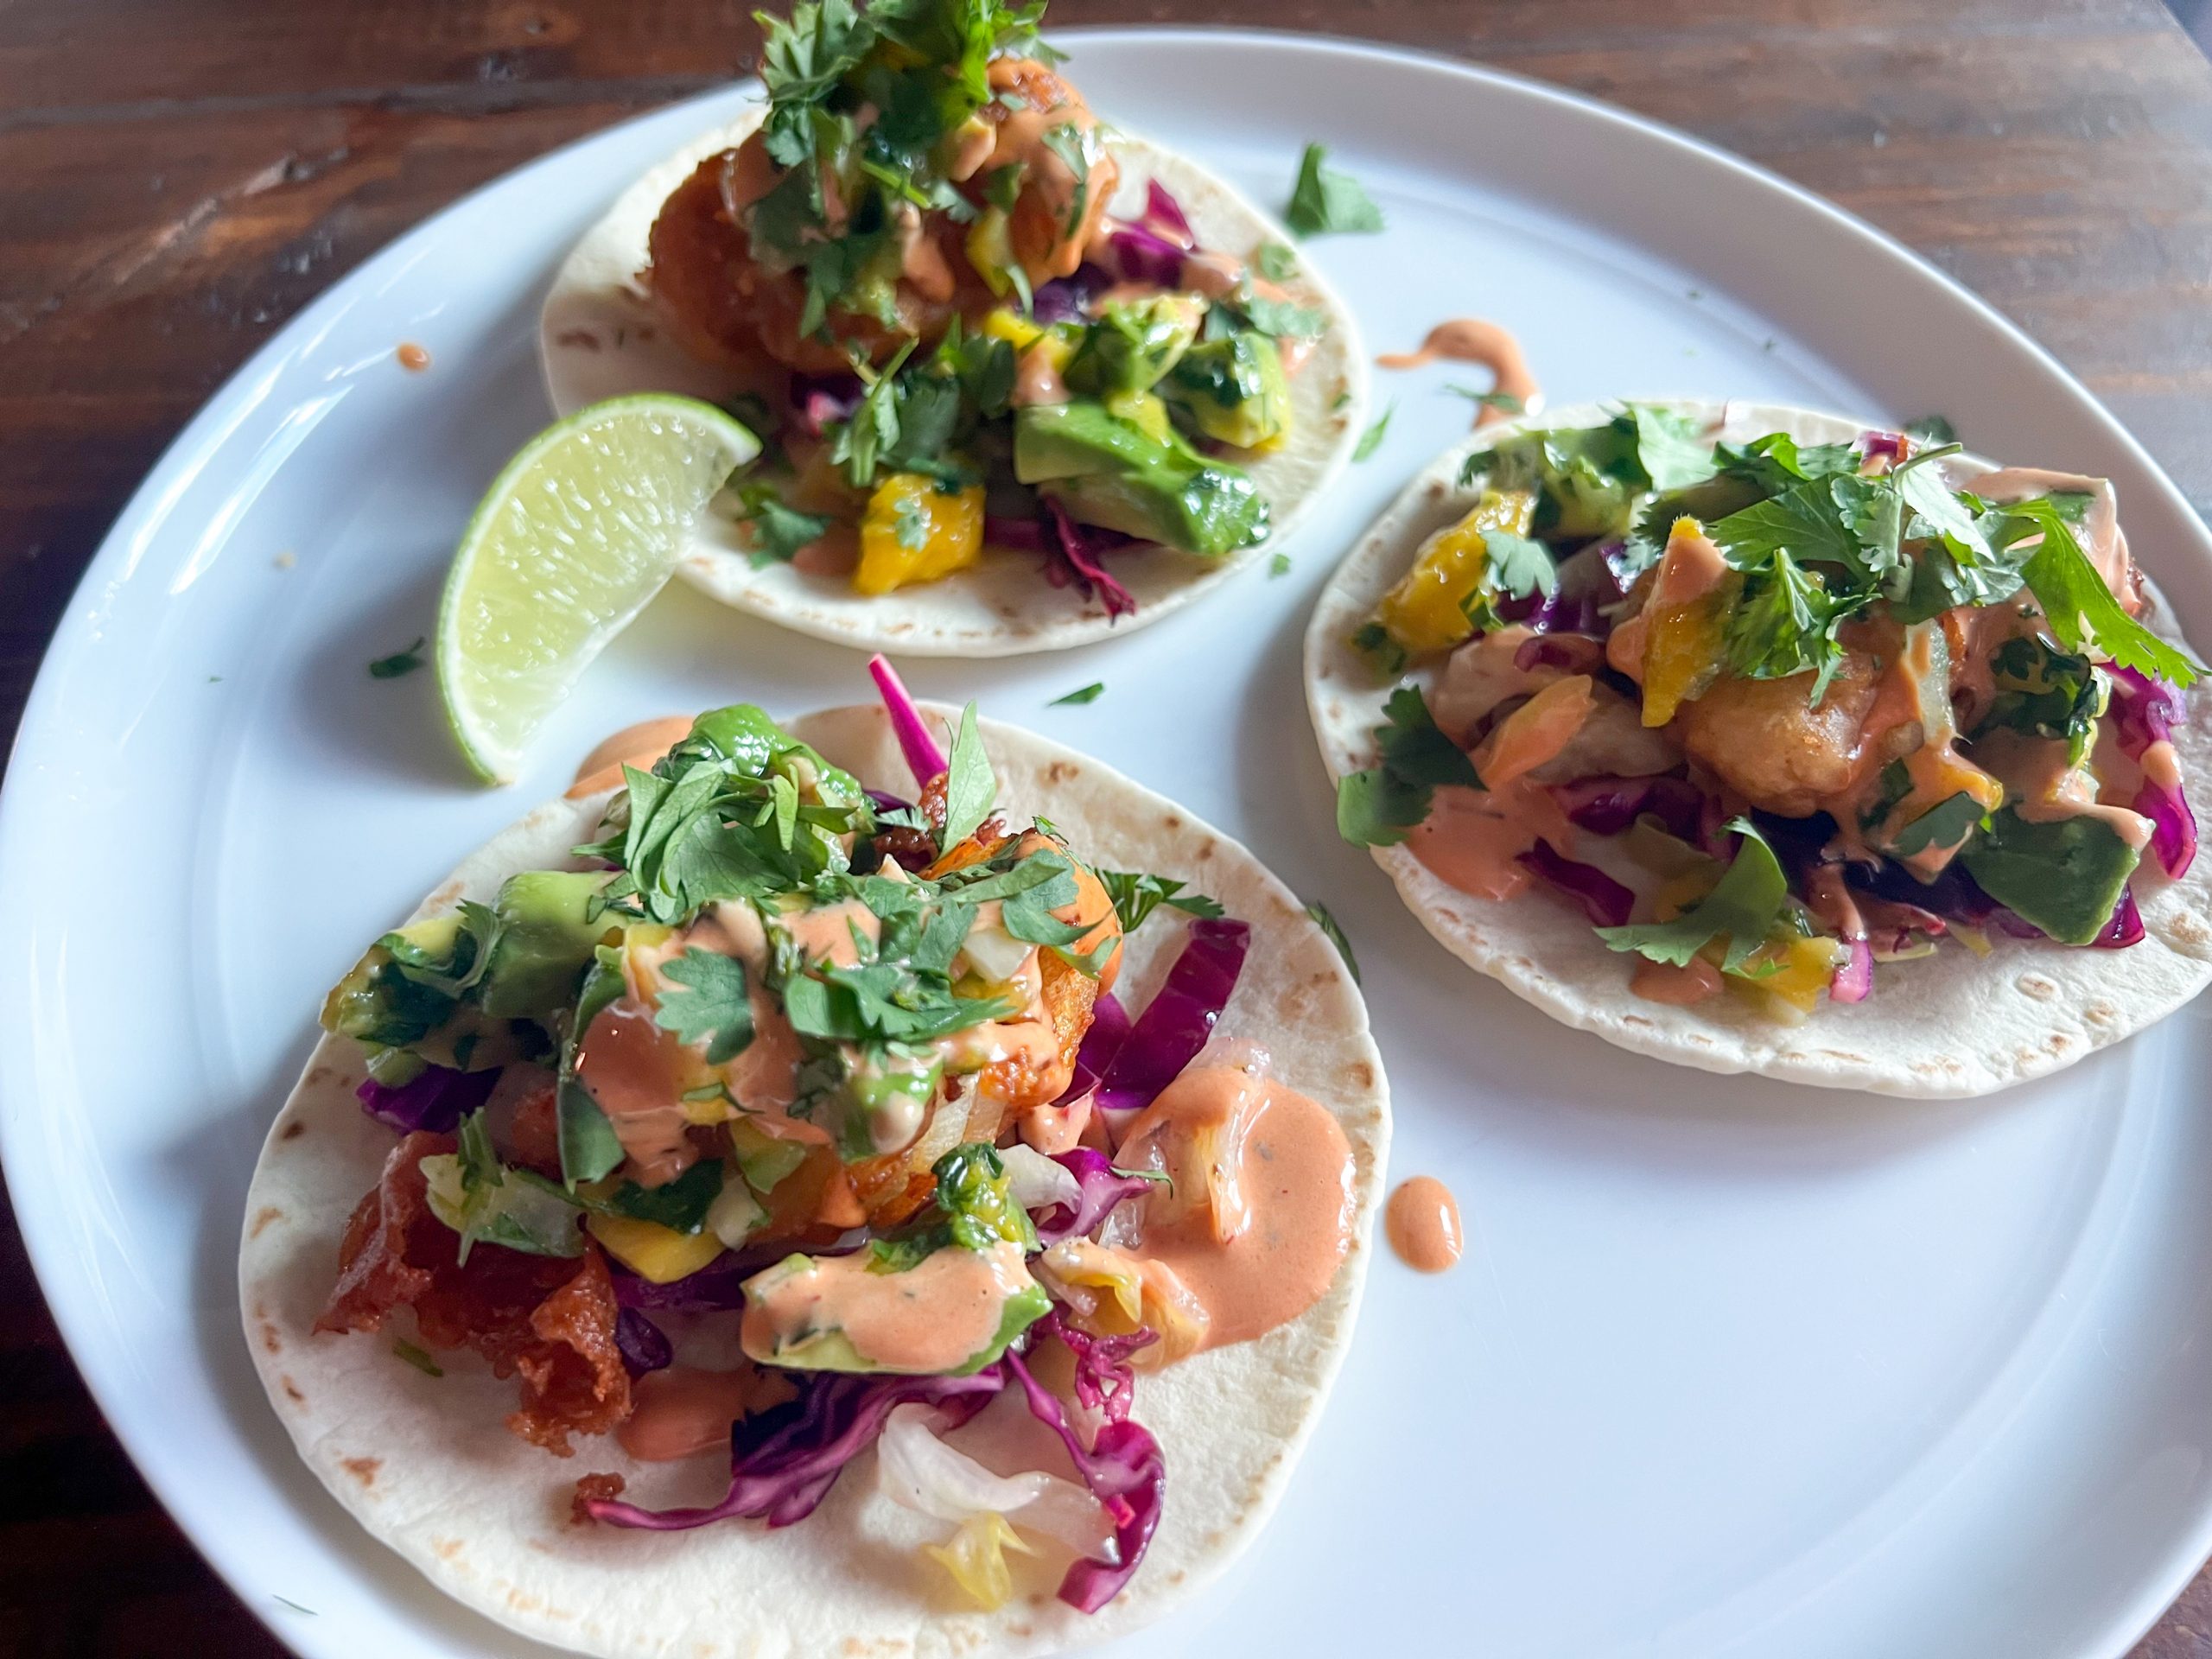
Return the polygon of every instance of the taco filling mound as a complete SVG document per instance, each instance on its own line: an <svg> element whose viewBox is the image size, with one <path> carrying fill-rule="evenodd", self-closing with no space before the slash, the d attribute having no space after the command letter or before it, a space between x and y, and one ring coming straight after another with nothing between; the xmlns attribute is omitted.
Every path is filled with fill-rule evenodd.
<svg viewBox="0 0 2212 1659"><path fill-rule="evenodd" d="M1203 1487L1232 1471L1251 1489L1187 1500L1211 1535L1175 1537L1166 1576L1129 1599L1149 1618L1262 1514L1325 1389L1348 1325L1382 1147L1381 1081L1355 998L1319 931L1241 850L1166 810L1166 842L1191 847L1232 906L1184 880L1094 864L1081 827L1142 792L1055 749L1024 768L1064 798L1067 820L1007 804L971 706L948 751L878 659L912 798L886 793L747 704L715 711L647 743L661 758L587 779L560 823L588 826L569 857L494 845L415 919L379 938L327 997L325 1049L272 1135L251 1201L244 1283L274 1400L332 1487L448 1587L534 1633L607 1652L639 1650L712 1621L693 1574L731 1567L728 1552L685 1560L641 1533L813 1534L813 1576L754 1594L756 1620L827 1574L855 1579L844 1637L1025 1606L1019 1629L983 1625L1007 1651L1062 1646L1143 1573L1185 1453ZM537 1599L591 1605L576 1571L665 1573L667 1606L613 1636L519 1619L374 1501L442 1479L440 1458L502 1459L542 1564L496 1539L479 1545L557 1579ZM440 1454L374 1429L423 1378L407 1366L508 1388L449 1398L435 1431L467 1452ZM1250 1416L1193 1443L1178 1384L1213 1391L1262 1365ZM798 724L856 760L885 746L886 714L859 709ZM342 1194L334 1137L363 1132L350 1214L303 1215L302 1181ZM892 1578L855 1555L885 1510L903 1512L907 1563ZM879 1501L815 1516L842 1478ZM334 1425L317 1395L343 1389L354 1403ZM359 1106L330 1096L353 1054ZM548 1493L572 1494L573 1521L554 1525ZM997 1405L988 1434L947 1438ZM1146 1408L1155 1388L1169 1408L1156 1434ZM370 1443L336 1455L333 1427ZM1275 1030L1297 1007L1319 1031Z"/></svg>
<svg viewBox="0 0 2212 1659"><path fill-rule="evenodd" d="M1614 1004L1600 1030L1700 1064L1729 1065L1792 1052L1782 1035L1742 1042L1694 1037L1694 1020L1786 1028L1862 1001L1904 1017L1930 977L1974 983L1999 943L2027 943L2044 960L2141 951L2169 982L2126 1014L2105 1008L2103 1037L2123 1034L2202 981L2207 938L2189 787L2205 745L2182 699L2200 672L2131 557L2109 481L1975 461L1945 435L1868 430L1824 417L1634 404L1483 439L1413 493L1346 566L1314 622L1315 717L1338 777L1338 826L1347 842L1384 849L1419 909L1447 893L1459 922L1440 937L1511 968L1519 938L1510 909L1555 906L1587 920L1568 990L1554 982L1539 999ZM2007 1080L2087 1050L2063 1043L2042 1060L1974 1062L1904 1079L1849 1048L1792 1070L1808 1079L1939 1091ZM2146 944L2145 904L2171 924ZM2022 975L2012 950L1992 973Z"/></svg>
<svg viewBox="0 0 2212 1659"><path fill-rule="evenodd" d="M652 174L579 249L548 301L543 336L548 384L563 411L621 390L696 390L725 403L767 443L762 459L734 483L710 549L685 567L719 595L819 632L883 629L851 602L995 572L991 594L1042 613L1122 617L1272 542L1350 442L1365 373L1341 307L1268 219L1201 168L1101 123L1036 31L1042 6L1011 10L991 0L827 0L764 22L766 108ZM1142 549L1181 555L1141 581Z"/></svg>

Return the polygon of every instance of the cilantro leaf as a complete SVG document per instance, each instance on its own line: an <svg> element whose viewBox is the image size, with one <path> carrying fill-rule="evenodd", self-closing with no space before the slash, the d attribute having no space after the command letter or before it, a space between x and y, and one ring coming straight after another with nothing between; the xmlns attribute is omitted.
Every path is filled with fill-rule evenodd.
<svg viewBox="0 0 2212 1659"><path fill-rule="evenodd" d="M939 846L949 850L973 836L996 804L998 783L979 735L976 706L971 701L963 709L950 755L945 789L945 823Z"/></svg>
<svg viewBox="0 0 2212 1659"><path fill-rule="evenodd" d="M1461 384L1449 383L1440 389L1446 392L1466 398L1481 409L1492 410L1509 416L1517 416L1524 412L1526 405L1523 399L1515 395L1493 390L1481 391Z"/></svg>
<svg viewBox="0 0 2212 1659"><path fill-rule="evenodd" d="M737 493L743 510L738 521L750 527L750 563L755 569L771 563L789 562L798 551L825 536L834 521L830 516L805 513L786 505L774 486L762 480L743 485Z"/></svg>
<svg viewBox="0 0 2212 1659"><path fill-rule="evenodd" d="M1363 982L1357 959L1348 938L1341 926L1326 906L1318 901L1310 901L1305 905L1306 912L1335 946L1356 985Z"/></svg>
<svg viewBox="0 0 2212 1659"><path fill-rule="evenodd" d="M709 1211L721 1193L724 1181L724 1166L720 1160L699 1160L677 1177L652 1188L628 1180L594 1207L617 1216L653 1223L686 1236L696 1236L703 1230Z"/></svg>
<svg viewBox="0 0 2212 1659"><path fill-rule="evenodd" d="M400 651L371 661L366 668L371 677L381 680L399 677L421 668L425 664L422 653L427 642L424 637L419 636L410 645Z"/></svg>
<svg viewBox="0 0 2212 1659"><path fill-rule="evenodd" d="M1302 238L1325 233L1374 233L1384 229L1383 214L1357 181L1348 175L1325 167L1327 152L1323 145L1312 142L1306 147L1285 217L1288 226Z"/></svg>
<svg viewBox="0 0 2212 1659"><path fill-rule="evenodd" d="M1278 551L1271 556L1268 572L1271 578L1280 577L1289 574L1293 568L1293 562L1287 554Z"/></svg>
<svg viewBox="0 0 2212 1659"><path fill-rule="evenodd" d="M1714 443L1701 435L1701 421L1694 415L1649 404L1630 404L1627 411L1635 426L1637 457L1653 491L1666 494L1687 489L1712 477L1717 469Z"/></svg>
<svg viewBox="0 0 2212 1659"><path fill-rule="evenodd" d="M1255 263L1262 276L1270 281L1280 283L1291 279L1296 272L1295 256L1288 247L1280 243L1270 242L1262 245L1255 253Z"/></svg>
<svg viewBox="0 0 2212 1659"><path fill-rule="evenodd" d="M868 488L874 481L880 459L899 447L901 435L900 401L898 397L898 372L916 346L910 339L868 384L860 403L849 420L831 423L830 460L844 468L849 481L856 488Z"/></svg>
<svg viewBox="0 0 2212 1659"><path fill-rule="evenodd" d="M1101 681L1092 683L1050 701L1046 706L1083 706L1096 701L1105 691L1105 683Z"/></svg>
<svg viewBox="0 0 2212 1659"><path fill-rule="evenodd" d="M1806 571L1783 549L1775 549L1766 566L1748 575L1740 600L1729 616L1726 640L1728 671L1740 677L1767 679L1789 677L1808 671L1816 674L1809 700L1817 706L1846 655L1836 636L1837 626L1854 607L1851 595L1830 595L1817 574Z"/></svg>
<svg viewBox="0 0 2212 1659"><path fill-rule="evenodd" d="M1930 414L1908 423L1904 429L1905 435L1923 445L1936 447L1953 445L1960 441L1952 423L1942 414Z"/></svg>
<svg viewBox="0 0 2212 1659"><path fill-rule="evenodd" d="M1709 534L1738 569L1751 570L1768 563L1777 550L1786 551L1800 563L1831 563L1863 575L1879 575L1870 568L1866 549L1846 521L1839 504L1823 480L1798 483L1771 497L1721 518L1709 526Z"/></svg>
<svg viewBox="0 0 2212 1659"><path fill-rule="evenodd" d="M1363 462L1372 456L1382 442L1395 410L1394 401L1374 423L1368 427L1357 442L1351 457L1353 463Z"/></svg>
<svg viewBox="0 0 2212 1659"><path fill-rule="evenodd" d="M2154 634L2123 610L2076 541L2061 510L2047 496L2024 501L1999 511L1999 535L2007 544L2037 533L2043 538L2022 569L2023 576L2046 614L2054 634L2070 652L2090 652L2180 689L2193 683L2203 670L2189 655Z"/></svg>
<svg viewBox="0 0 2212 1659"><path fill-rule="evenodd" d="M1076 185L1065 226L1065 235L1072 238L1084 224L1090 191L1090 165L1084 130L1071 123L1065 123L1047 128L1043 136L1044 147L1066 166Z"/></svg>
<svg viewBox="0 0 2212 1659"><path fill-rule="evenodd" d="M1770 847L1748 819L1738 817L1724 827L1741 836L1735 857L1709 894L1673 920L1595 929L1611 950L1637 953L1655 962L1683 967L1715 938L1726 937L1722 971L1734 973L1743 969L1749 957L1764 944L1787 901L1787 881Z"/></svg>
<svg viewBox="0 0 2212 1659"><path fill-rule="evenodd" d="M1226 914L1220 904L1206 895L1185 892L1186 882L1152 874L1101 869L1094 871L1109 897L1124 937L1132 934L1162 904L1195 917L1217 919Z"/></svg>
<svg viewBox="0 0 2212 1659"><path fill-rule="evenodd" d="M402 1338L394 1340L392 1350L395 1356L427 1376L440 1379L446 1374L427 1351L415 1344ZM287 1602L287 1605L298 1605Z"/></svg>
<svg viewBox="0 0 2212 1659"><path fill-rule="evenodd" d="M704 1044L707 1062L718 1065L728 1062L750 1045L755 1033L744 964L737 959L693 946L664 969L664 976L683 988L663 994L655 1013L655 1023L687 1045Z"/></svg>
<svg viewBox="0 0 2212 1659"><path fill-rule="evenodd" d="M577 1206L556 1185L528 1172L505 1168L493 1147L482 1108L461 1121L454 1154L433 1154L421 1160L427 1184L429 1206L438 1219L460 1235L458 1259L464 1266L476 1243L487 1243L524 1254L566 1257L582 1255L584 1249Z"/></svg>
<svg viewBox="0 0 2212 1659"><path fill-rule="evenodd" d="M1427 816L1435 786L1450 785L1479 789L1484 787L1470 758L1437 727L1419 690L1400 686L1386 702L1387 723L1375 731L1382 749L1380 765L1339 779L1337 812L1338 835L1351 845L1395 845Z"/></svg>
<svg viewBox="0 0 2212 1659"><path fill-rule="evenodd" d="M1504 626L1494 603L1501 594L1524 600L1541 591L1548 597L1557 588L1556 567L1548 550L1540 541L1507 531L1486 530L1482 532L1486 555L1478 584L1463 602L1463 611L1475 628L1486 632Z"/></svg>

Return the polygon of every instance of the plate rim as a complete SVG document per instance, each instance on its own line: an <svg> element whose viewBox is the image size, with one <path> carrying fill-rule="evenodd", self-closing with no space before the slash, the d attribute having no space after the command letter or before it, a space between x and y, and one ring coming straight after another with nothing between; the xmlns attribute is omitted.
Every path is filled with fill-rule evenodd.
<svg viewBox="0 0 2212 1659"><path fill-rule="evenodd" d="M226 378L168 444L110 524L59 614L10 742L0 817L0 894L12 890L35 835L23 766L41 747L66 671L80 648L82 608L151 544L189 485L257 402L256 387L271 382L382 283L425 253L454 220L522 177L569 165L575 153L655 122L677 126L759 84L741 75L581 134L474 186L375 250L296 313ZM1922 253L1851 211L1772 169L1665 123L1583 93L1493 65L1404 45L1337 33L1247 26L1180 23L1083 25L1048 29L1047 38L1128 46L1244 46L1316 59L1354 58L1533 103L1727 175L1798 213L1912 276L1931 297L1960 306L1993 336L2072 392L2107 443L2132 461L2177 518L2198 527L2199 552L2212 551L2212 535L2187 497L2148 449L2063 363L2010 317ZM0 1058L0 1169L6 1169L18 1229L36 1284L83 1383L138 1475L201 1558L278 1643L302 1652L228 1559L184 1521L171 1491L183 1480L162 1466L158 1451L118 1427L110 1401L127 1397L118 1377L94 1378L78 1356L92 1341L92 1313L55 1299L50 1288L68 1243L58 1205L16 1176L29 1170L34 1102L26 1043ZM2158 1622L2212 1556L2212 1501L2205 1502L2190 1529L2146 1573L2135 1596L2114 1609L2109 1640L2085 1651L2086 1659L2121 1659ZM31 977L27 949L0 957L0 990L25 988Z"/></svg>

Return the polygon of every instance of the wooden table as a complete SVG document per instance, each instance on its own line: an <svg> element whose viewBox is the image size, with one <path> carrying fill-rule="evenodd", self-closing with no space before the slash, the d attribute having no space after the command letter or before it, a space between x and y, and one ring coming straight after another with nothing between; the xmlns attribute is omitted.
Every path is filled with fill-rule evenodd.
<svg viewBox="0 0 2212 1659"><path fill-rule="evenodd" d="M301 306L394 236L460 194L563 141L730 78L757 43L745 4L709 0L17 0L0 7L0 715L12 729L45 644L87 559L137 481L203 400ZM2212 68L2153 0L1218 0L1213 6L1131 0L1054 0L1058 23L1198 20L1324 30L1465 56L1576 88L1685 128L1824 193L1924 252L2027 327L2116 410L2204 510L2212 501ZM46 1313L0 1198L0 1656L274 1655L282 1651L209 1573L149 1497L87 1399ZM2212 1659L2212 1573L2203 1576L2145 1643L2136 1659Z"/></svg>

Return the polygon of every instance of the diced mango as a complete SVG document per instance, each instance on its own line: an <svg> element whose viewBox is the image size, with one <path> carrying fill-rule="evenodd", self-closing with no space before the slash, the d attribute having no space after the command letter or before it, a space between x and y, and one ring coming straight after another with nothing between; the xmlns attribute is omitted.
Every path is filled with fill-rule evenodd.
<svg viewBox="0 0 2212 1659"><path fill-rule="evenodd" d="M1475 756L1476 769L1488 788L1497 790L1557 757L1576 736L1594 707L1591 676L1570 675L1545 687L1496 726Z"/></svg>
<svg viewBox="0 0 2212 1659"><path fill-rule="evenodd" d="M1012 308L998 308L987 312L980 326L981 332L989 337L1005 340L1019 353L1045 335L1046 329Z"/></svg>
<svg viewBox="0 0 2212 1659"><path fill-rule="evenodd" d="M724 1249L722 1241L708 1229L688 1236L659 1224L626 1217L593 1214L587 1217L585 1226L610 1255L653 1283L667 1283L682 1279L711 1263Z"/></svg>
<svg viewBox="0 0 2212 1659"><path fill-rule="evenodd" d="M1741 976L1758 990L1778 999L1800 1012L1809 1014L1849 955L1848 947L1833 938L1790 934L1771 938L1745 963L1750 973Z"/></svg>
<svg viewBox="0 0 2212 1659"><path fill-rule="evenodd" d="M1718 552L1694 518L1676 519L1649 598L1640 619L1644 632L1640 678L1643 689L1642 721L1648 728L1666 726L1683 702L1696 700L1718 679L1726 661L1726 629L1742 584L1741 575L1726 569Z"/></svg>
<svg viewBox="0 0 2212 1659"><path fill-rule="evenodd" d="M1457 523L1433 535L1422 547L1412 568L1377 604L1373 618L1395 645L1411 657L1446 650L1470 636L1473 630L1463 607L1479 588L1488 561L1484 531L1497 531L1526 536L1533 516L1535 498L1529 492L1485 490L1471 510Z"/></svg>
<svg viewBox="0 0 2212 1659"><path fill-rule="evenodd" d="M995 206L980 213L969 229L963 244L966 258L995 297L1006 295L1013 284L1008 271L1018 264L1012 247L1007 214ZM986 331L990 333L990 318L1014 314L994 312L985 321ZM1018 350L1022 341L1014 341Z"/></svg>
<svg viewBox="0 0 2212 1659"><path fill-rule="evenodd" d="M901 473L887 476L873 492L860 526L861 558L852 581L855 592L880 595L905 585L938 580L975 562L982 545L984 491L980 485L953 492L942 491L936 481L921 474Z"/></svg>

